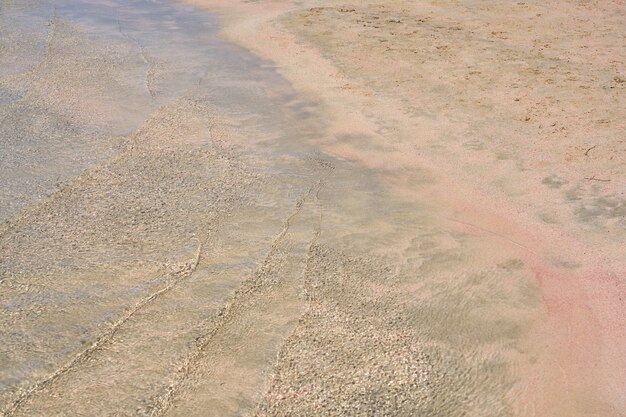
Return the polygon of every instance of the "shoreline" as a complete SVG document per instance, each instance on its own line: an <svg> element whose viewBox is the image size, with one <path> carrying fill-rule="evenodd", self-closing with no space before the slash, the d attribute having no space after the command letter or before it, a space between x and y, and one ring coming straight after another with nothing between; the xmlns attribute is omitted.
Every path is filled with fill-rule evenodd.
<svg viewBox="0 0 626 417"><path fill-rule="evenodd" d="M623 3L453 2L394 0L342 3L335 0L188 0L34 1L26 5L0 0L0 36L8 45L0 59L7 66L0 76L0 159L7 162L0 193L16 198L2 203L0 234L0 332L5 343L0 350L0 413L3 417L91 415L314 417L321 415L380 416L618 416L626 406L626 323L621 312L626 311L626 181L624 50Z"/></svg>
<svg viewBox="0 0 626 417"><path fill-rule="evenodd" d="M551 415L586 415L586 409L595 407L603 413L618 416L626 401L622 396L626 381L626 343L620 333L625 327L618 314L625 309L626 286L622 277L626 275L623 250L618 243L624 232L619 224L611 227L613 233L608 236L586 231L581 233L572 214L559 212L562 221L558 224L543 222L532 212L529 198L510 197L506 188L485 187L474 173L459 181L461 171L452 169L439 153L412 149L412 143L402 139L416 132L415 128L402 129L410 124L410 119L402 115L402 106L393 90L377 90L375 78L371 87L364 86L357 71L344 62L341 70L336 65L342 61L331 48L341 49L341 44L328 44L335 30L353 31L345 36L354 36L353 26L344 29L324 27L333 20L315 20L326 11L335 19L365 9L372 19L382 6L336 5L331 2L318 2L320 7L297 7L278 2L261 5L199 0L192 3L210 8L224 16L224 36L275 62L278 69L300 90L320 100L332 115L333 121L322 146L329 152L373 169L398 192L414 196L419 202L427 198L434 207L444 208L446 218L463 230L506 245L532 268L542 292L547 315L531 343L537 346L547 339L551 345L540 357L539 363L529 367L530 374L525 377L528 393L520 398L518 409L520 416L541 412ZM622 171L613 171L611 181L600 185L603 195L619 195L624 180ZM427 126L429 138L454 126L436 121ZM379 135L385 119L402 123L391 135ZM564 21L576 18L577 8L564 5L559 16ZM581 183L589 182L594 168L583 165L579 168ZM362 144L336 139L347 135L371 135ZM436 185L421 185L419 175L437 177ZM351 45L355 55L367 53L358 40ZM564 181L557 175L544 174L544 183ZM586 156L595 149L592 144L581 143L581 152ZM546 209L554 211L555 197L542 190L552 205ZM401 139L392 144L380 144L398 133ZM533 90L523 90L517 93L529 101ZM449 11L442 7L430 14L444 16ZM371 75L377 73L362 59L361 63ZM307 28L302 27L302 15L310 15ZM393 24L408 18L397 12ZM421 71L417 68L403 72L405 77ZM517 27L512 27L507 36L515 39ZM473 163L489 163L482 154ZM602 166L608 159L595 160L595 166ZM520 179L537 177L533 175L515 174ZM463 25L462 14L453 15ZM521 154L526 158L538 158L532 154ZM566 257L562 256L562 248L567 248ZM416 169L416 174L401 172ZM510 171L505 171L496 175L507 175ZM550 172L539 167L538 172ZM595 405L581 405L588 401Z"/></svg>

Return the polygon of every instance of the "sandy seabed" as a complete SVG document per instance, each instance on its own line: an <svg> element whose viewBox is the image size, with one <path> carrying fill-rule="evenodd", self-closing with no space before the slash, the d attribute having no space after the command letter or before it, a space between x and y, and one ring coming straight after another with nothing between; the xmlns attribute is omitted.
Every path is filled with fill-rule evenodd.
<svg viewBox="0 0 626 417"><path fill-rule="evenodd" d="M371 1L291 1L85 2L79 0L4 2L0 8L0 140L1 160L0 251L0 411L5 415L374 416L623 416L626 409L626 136L626 7L623 2Z"/></svg>

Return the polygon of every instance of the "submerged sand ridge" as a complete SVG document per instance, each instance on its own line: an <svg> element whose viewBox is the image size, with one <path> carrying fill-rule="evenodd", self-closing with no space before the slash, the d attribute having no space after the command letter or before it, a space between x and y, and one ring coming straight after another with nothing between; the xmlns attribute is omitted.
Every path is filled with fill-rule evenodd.
<svg viewBox="0 0 626 417"><path fill-rule="evenodd" d="M621 382L617 377L609 391L603 366L622 348L614 309L616 263L608 263L599 273L610 290L605 311L590 302L595 288L555 284L586 279L590 265L562 264L560 250L546 251L544 229L525 234L504 208L509 207L486 190L474 190L462 182L449 182L444 147L417 160L405 143L413 118L381 105L376 94L368 95L350 74L351 66L315 55L320 50L334 58L333 44L310 49L294 42L289 28L311 43L327 38L300 31L300 20L318 16L308 25L344 24L331 13L355 13L357 7L286 9L282 3L232 3L221 9L228 35L264 54L281 44L280 54L269 55L303 94L297 92L272 63L215 36L215 16L193 7L169 2L30 2L27 8L3 1L2 16L11 16L15 30L45 20L51 29L34 40L14 38L39 51L21 55L23 64L0 77L3 106L2 153L22 164L45 168L18 175L7 168L1 192L11 196L24 180L43 186L7 211L0 233L0 274L2 350L0 357L0 408L4 415L481 415L617 415ZM602 365L595 375L584 362L599 351L593 337L618 343L591 365ZM571 333L546 337L556 316ZM324 70L342 77L339 93L331 91ZM553 342L570 343L587 331L588 335L568 351ZM2 53L4 63L24 48L15 46ZM479 196L494 203L489 211L474 203ZM32 159L44 151L64 162ZM30 114L40 118L36 129L26 130ZM84 144L79 152L59 151L73 148L70 140ZM595 322L598 310L607 312L604 322ZM607 259L617 252L607 239ZM580 250L575 240L557 240ZM50 186L61 171L64 183ZM297 55L315 65L298 65ZM580 313L569 308L580 302ZM555 365L565 365L555 377ZM562 363L553 357L565 353Z"/></svg>

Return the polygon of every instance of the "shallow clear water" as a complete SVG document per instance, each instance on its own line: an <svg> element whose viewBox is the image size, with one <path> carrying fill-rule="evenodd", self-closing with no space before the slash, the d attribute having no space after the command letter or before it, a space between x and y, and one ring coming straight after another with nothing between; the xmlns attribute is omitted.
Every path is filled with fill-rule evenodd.
<svg viewBox="0 0 626 417"><path fill-rule="evenodd" d="M3 1L0 16L3 40L7 44L0 58L0 220L6 220L20 209L57 190L87 167L109 158L123 149L125 140L155 109L183 95L201 94L231 116L255 117L247 125L290 125L288 119L296 114L301 121L311 114L271 65L239 47L224 41L217 36L215 18L211 14L180 3L161 1L70 1L18 3ZM282 135L281 130L274 129L273 135ZM300 135L311 134L300 128ZM272 99L265 93L271 89ZM273 106L281 106L278 113Z"/></svg>

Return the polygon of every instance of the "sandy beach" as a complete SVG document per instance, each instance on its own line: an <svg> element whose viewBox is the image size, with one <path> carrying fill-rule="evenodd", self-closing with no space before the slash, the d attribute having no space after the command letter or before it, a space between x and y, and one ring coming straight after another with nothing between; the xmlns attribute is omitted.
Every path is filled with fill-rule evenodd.
<svg viewBox="0 0 626 417"><path fill-rule="evenodd" d="M151 415L155 416L625 416L626 397L626 6L623 1L463 2L372 0L367 2L202 0L0 1L0 399L1 416Z"/></svg>

